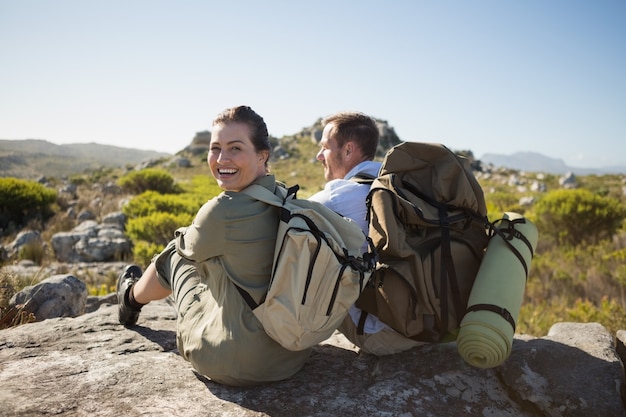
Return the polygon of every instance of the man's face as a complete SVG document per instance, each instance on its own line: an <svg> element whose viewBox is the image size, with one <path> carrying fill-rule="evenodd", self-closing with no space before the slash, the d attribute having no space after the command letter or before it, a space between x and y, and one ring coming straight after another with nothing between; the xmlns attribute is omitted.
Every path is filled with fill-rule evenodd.
<svg viewBox="0 0 626 417"><path fill-rule="evenodd" d="M341 179L345 177L349 170L346 164L343 149L339 147L337 141L331 135L333 124L329 123L324 128L320 144L321 150L316 154L316 159L322 163L324 168L324 175L326 180Z"/></svg>

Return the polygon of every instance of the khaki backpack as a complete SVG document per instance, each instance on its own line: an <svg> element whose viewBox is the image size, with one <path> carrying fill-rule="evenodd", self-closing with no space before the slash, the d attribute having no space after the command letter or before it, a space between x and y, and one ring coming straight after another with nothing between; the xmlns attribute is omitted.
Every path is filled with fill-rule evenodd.
<svg viewBox="0 0 626 417"><path fill-rule="evenodd" d="M364 311L357 329L362 334L366 315L370 312L404 336L426 342L436 342L454 339L466 309L469 296L489 239L487 213L483 192L466 159L457 155L441 144L406 142L395 146L386 154L378 177L372 180L357 176L358 182L372 182L367 200L370 237L379 256L375 273L355 304Z"/></svg>
<svg viewBox="0 0 626 417"><path fill-rule="evenodd" d="M280 208L280 220L276 243L271 281L265 298L259 305L243 288L237 288L263 326L267 334L287 349L297 351L306 349L330 337L341 323L367 283L373 271L375 262L370 252L363 253L367 237L355 222L338 214L319 203L296 198L297 185L287 190L282 187L277 187L283 195L279 197L262 186L254 184L241 191L256 199Z"/></svg>

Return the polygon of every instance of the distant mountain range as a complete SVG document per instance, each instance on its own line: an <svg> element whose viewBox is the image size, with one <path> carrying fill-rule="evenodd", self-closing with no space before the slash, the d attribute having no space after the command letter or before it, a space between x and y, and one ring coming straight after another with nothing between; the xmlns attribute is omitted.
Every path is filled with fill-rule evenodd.
<svg viewBox="0 0 626 417"><path fill-rule="evenodd" d="M43 140L28 140L0 140L0 177L11 177L35 179L41 176L60 177L86 172L103 168L111 168L137 165L147 161L172 156L171 154L91 143L86 143L59 145ZM552 158L533 152L518 152L509 155L495 154L486 154L479 158L483 165L491 165L498 167L530 172L541 172L560 175L570 172L579 175L626 174L626 166L617 166L598 169L571 167L566 165L563 160Z"/></svg>
<svg viewBox="0 0 626 417"><path fill-rule="evenodd" d="M597 169L593 168L570 167L561 159L551 158L541 154L533 152L517 152L509 155L495 154L485 154L479 159L484 164L490 164L496 167L501 167L529 172L542 172L552 174L564 174L571 172L577 175L583 175L622 174L626 174L626 165L622 166L611 166Z"/></svg>
<svg viewBox="0 0 626 417"><path fill-rule="evenodd" d="M112 168L138 164L152 159L156 159L172 155L159 152L124 148L94 143L87 143L59 145L43 140L26 139L28 140L0 140L0 177L12 177L28 179L34 179L42 176L61 177L104 168Z"/></svg>

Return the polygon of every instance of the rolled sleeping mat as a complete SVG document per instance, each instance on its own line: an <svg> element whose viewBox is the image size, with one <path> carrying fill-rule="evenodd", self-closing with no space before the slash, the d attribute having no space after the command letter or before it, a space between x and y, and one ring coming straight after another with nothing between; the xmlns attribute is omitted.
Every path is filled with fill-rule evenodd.
<svg viewBox="0 0 626 417"><path fill-rule="evenodd" d="M506 212L500 221L494 223L494 228L470 294L466 313L461 322L457 342L457 348L462 358L469 364L479 368L491 368L502 364L509 356L511 352L516 323L519 316L529 269L538 238L538 232L535 225L518 213Z"/></svg>

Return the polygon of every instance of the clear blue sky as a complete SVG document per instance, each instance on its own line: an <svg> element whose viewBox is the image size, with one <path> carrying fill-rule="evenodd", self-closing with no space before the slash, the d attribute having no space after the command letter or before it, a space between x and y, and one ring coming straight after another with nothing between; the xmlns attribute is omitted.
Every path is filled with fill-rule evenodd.
<svg viewBox="0 0 626 417"><path fill-rule="evenodd" d="M301 1L21 0L0 0L0 139L45 139L58 144L91 142L174 153L188 145L197 131L210 130L210 121L222 108L247 103L264 117L273 136L292 134L329 114L341 110L357 110L388 121L402 140L441 142L454 149L470 149L478 158L485 153L537 152L563 160L573 167L598 167L626 163L626 0L523 0Z"/></svg>

